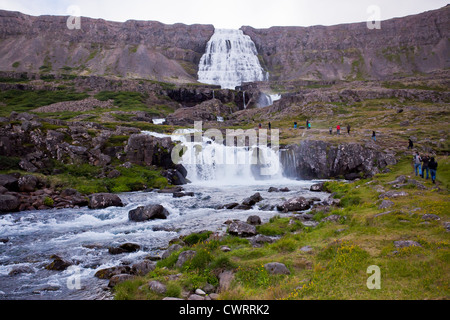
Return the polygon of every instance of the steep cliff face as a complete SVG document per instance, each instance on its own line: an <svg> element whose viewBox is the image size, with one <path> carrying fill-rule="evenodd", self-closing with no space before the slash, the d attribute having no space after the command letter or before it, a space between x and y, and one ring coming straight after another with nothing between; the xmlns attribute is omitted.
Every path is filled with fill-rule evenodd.
<svg viewBox="0 0 450 320"><path fill-rule="evenodd" d="M450 67L450 5L440 9L402 18L393 19L381 22L381 29L368 30L366 23L346 24L327 27L323 26L303 27L274 27L267 29L256 29L247 26L241 28L245 34L249 35L255 43L264 67L269 71L271 80L291 80L295 79L316 80L350 80L381 79L394 75L432 72Z"/></svg>
<svg viewBox="0 0 450 320"><path fill-rule="evenodd" d="M167 25L152 21L129 21L121 23L81 17L81 30L68 30L67 25L67 17L44 16L34 17L15 12L0 11L0 70L7 71L29 72L72 73L84 75L97 75L145 78L161 81L182 82L195 82L198 63L214 30L213 25L185 25L181 24Z"/></svg>

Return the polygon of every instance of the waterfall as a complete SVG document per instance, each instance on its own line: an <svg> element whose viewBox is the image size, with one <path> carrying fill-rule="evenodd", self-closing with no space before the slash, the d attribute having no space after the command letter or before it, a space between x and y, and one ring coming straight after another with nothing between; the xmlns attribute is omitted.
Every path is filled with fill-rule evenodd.
<svg viewBox="0 0 450 320"><path fill-rule="evenodd" d="M180 163L187 169L188 174L187 178L193 182L208 182L224 184L250 184L253 182L264 180L279 180L283 179L283 169L280 160L279 152L266 145L262 145L250 143L241 145L241 143L230 145L222 143L218 143L212 138L203 135L199 131L188 129L174 131L173 135L168 135L151 132L142 132L159 138L166 137L170 137L174 142L178 143L183 150ZM252 140L249 136L248 141Z"/></svg>
<svg viewBox="0 0 450 320"><path fill-rule="evenodd" d="M245 35L242 30L217 29L207 44L206 51L202 57L199 64L198 81L202 83L219 85L224 89L233 89L245 82L264 81L268 80L268 74L264 71L259 62L256 46L249 36Z"/></svg>

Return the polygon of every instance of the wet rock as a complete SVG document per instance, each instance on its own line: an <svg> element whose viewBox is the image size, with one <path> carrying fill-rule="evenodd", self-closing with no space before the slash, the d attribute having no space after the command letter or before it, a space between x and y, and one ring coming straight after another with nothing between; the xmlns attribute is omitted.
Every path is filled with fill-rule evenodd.
<svg viewBox="0 0 450 320"><path fill-rule="evenodd" d="M244 202L243 200L242 205L251 207L255 205L257 203L263 200L263 199L260 194L261 193L255 193L255 194L248 198L244 199Z"/></svg>
<svg viewBox="0 0 450 320"><path fill-rule="evenodd" d="M279 192L279 189L275 187L270 187L268 191L270 193L275 192Z"/></svg>
<svg viewBox="0 0 450 320"><path fill-rule="evenodd" d="M5 194L1 195L0 196L0 212L4 213L9 212L13 212L18 210L20 203L18 199L14 196Z"/></svg>
<svg viewBox="0 0 450 320"><path fill-rule="evenodd" d="M54 260L54 261L45 267L47 270L62 271L66 270L66 269L72 265L72 263L65 261L59 257L57 256L53 256Z"/></svg>
<svg viewBox="0 0 450 320"><path fill-rule="evenodd" d="M323 191L324 184L322 183L318 183L320 184L315 184L310 187L310 191L315 192L319 192Z"/></svg>
<svg viewBox="0 0 450 320"><path fill-rule="evenodd" d="M237 206L233 209L238 210L251 210L252 208L252 207L247 205L241 204Z"/></svg>
<svg viewBox="0 0 450 320"><path fill-rule="evenodd" d="M19 184L18 186L19 177L9 174L5 175L0 175L0 186L4 187L10 191L19 191Z"/></svg>
<svg viewBox="0 0 450 320"><path fill-rule="evenodd" d="M129 211L129 220L137 222L141 222L150 220L159 219L167 219L170 213L161 205L150 205L146 206L141 206L133 210Z"/></svg>
<svg viewBox="0 0 450 320"><path fill-rule="evenodd" d="M192 197L196 196L195 195L194 192L176 192L174 193L173 194L173 198Z"/></svg>
<svg viewBox="0 0 450 320"><path fill-rule="evenodd" d="M261 218L258 216L255 215L253 216L248 217L247 222L248 224L255 225L261 225Z"/></svg>
<svg viewBox="0 0 450 320"><path fill-rule="evenodd" d="M305 197L296 197L298 198L293 198L285 202L280 206L278 208L279 211L286 212L299 211L303 211L307 210L311 207L312 203L312 201L304 198Z"/></svg>
<svg viewBox="0 0 450 320"><path fill-rule="evenodd" d="M124 253L128 253L135 252L140 250L140 246L137 244L129 243L125 243L118 247L110 247L108 250L110 254L116 255Z"/></svg>
<svg viewBox="0 0 450 320"><path fill-rule="evenodd" d="M229 233L236 236L243 237L249 237L253 236L257 234L255 226L249 224L241 221L234 221L229 225L228 229L228 233Z"/></svg>
<svg viewBox="0 0 450 320"><path fill-rule="evenodd" d="M135 276L128 274L118 274L120 275L115 275L111 277L109 282L108 285L109 288L113 288L117 285L123 282L131 280L135 278Z"/></svg>
<svg viewBox="0 0 450 320"><path fill-rule="evenodd" d="M229 203L231 204L227 204L222 207L229 210L236 208L235 207L239 206L239 203Z"/></svg>
<svg viewBox="0 0 450 320"><path fill-rule="evenodd" d="M91 209L101 209L109 207L123 207L124 205L121 200L118 196L114 194L104 193L99 193L97 194L93 194L89 196L89 203L88 207Z"/></svg>
<svg viewBox="0 0 450 320"><path fill-rule="evenodd" d="M263 266L270 274L282 274L289 275L290 273L290 272L284 264L276 262L272 262L274 263L269 263Z"/></svg>
<svg viewBox="0 0 450 320"><path fill-rule="evenodd" d="M34 273L34 271L31 267L25 266L18 266L20 267L15 267L9 272L9 276L15 276L21 274L30 274Z"/></svg>
<svg viewBox="0 0 450 320"><path fill-rule="evenodd" d="M123 274L130 274L131 270L132 269L128 266L116 266L118 267L113 267L99 270L96 272L94 276L100 279L109 279L114 276L116 275Z"/></svg>
<svg viewBox="0 0 450 320"><path fill-rule="evenodd" d="M195 257L196 253L196 251L190 250L186 251L181 252L175 265L175 267L180 268L189 260L190 260Z"/></svg>

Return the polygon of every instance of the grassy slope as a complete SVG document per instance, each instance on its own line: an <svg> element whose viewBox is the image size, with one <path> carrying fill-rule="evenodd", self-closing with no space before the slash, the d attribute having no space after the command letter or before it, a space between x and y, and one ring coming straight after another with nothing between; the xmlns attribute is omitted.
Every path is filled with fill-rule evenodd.
<svg viewBox="0 0 450 320"><path fill-rule="evenodd" d="M388 173L376 175L372 180L362 180L349 184L342 182L329 182L327 188L342 196L344 206L327 213L319 212L316 216L317 221L330 214L336 214L346 218L337 223L331 222L322 222L315 228L305 228L299 222L289 225L290 218L281 216L272 219L270 223L259 227L259 232L269 235L281 235L280 241L254 249L246 240L228 236L224 238L205 241L181 250L196 250L199 256L180 270L173 267L179 252L158 263L157 269L146 276L121 284L115 288L116 299L160 299L164 296L153 294L144 284L151 280L158 280L170 285L166 296L180 296L183 291L202 287L207 281L217 285L217 274L226 268L235 271L235 279L230 290L220 294L221 299L437 299L450 298L449 282L450 278L449 266L450 258L449 234L441 222L449 221L450 207L448 190L442 188L448 184L450 163L447 158L441 158L438 179L439 189L434 188L430 181L422 181L428 190L421 190L411 187L400 189L409 193L408 197L393 199L395 205L388 210L392 212L378 217L374 216L387 210L377 209L381 200L373 185L381 185L387 191L393 188L386 182L393 181L399 175L404 174L412 177L413 172L409 159L403 159ZM377 265L381 270L381 290L369 290L365 284L368 278L367 267ZM268 274L262 266L270 262L285 263L291 272L289 276ZM396 240L415 240L423 246L400 249L393 247ZM428 213L437 214L442 220L425 222L421 217ZM181 279L168 281L168 275L182 273ZM221 245L228 245L233 250L224 254L219 249ZM312 254L300 250L304 246L312 246Z"/></svg>

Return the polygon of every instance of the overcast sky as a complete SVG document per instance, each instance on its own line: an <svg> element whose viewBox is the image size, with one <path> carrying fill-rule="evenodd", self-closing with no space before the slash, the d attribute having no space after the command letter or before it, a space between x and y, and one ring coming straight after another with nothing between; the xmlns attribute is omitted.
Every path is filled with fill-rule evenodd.
<svg viewBox="0 0 450 320"><path fill-rule="evenodd" d="M181 22L187 24L212 24L217 28L239 28L245 24L257 28L265 28L273 26L295 26L332 25L346 23L367 21L373 13L368 13L367 9L374 4L380 8L381 20L405 16L439 8L445 6L450 0L219 0L76 0L0 0L0 9L18 11L32 15L68 15L68 8L75 5L79 7L82 16L116 21L137 20L154 20L169 24Z"/></svg>

